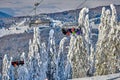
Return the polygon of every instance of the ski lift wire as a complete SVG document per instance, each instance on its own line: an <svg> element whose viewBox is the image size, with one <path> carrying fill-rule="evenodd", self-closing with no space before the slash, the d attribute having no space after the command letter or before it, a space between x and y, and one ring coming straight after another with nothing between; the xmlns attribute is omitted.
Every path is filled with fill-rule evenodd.
<svg viewBox="0 0 120 80"><path fill-rule="evenodd" d="M29 10L29 13L25 16L28 16L29 17L31 13L35 10L35 17L36 15L36 8L45 0L41 0L41 1L37 3L38 2L35 2L34 7L30 12ZM17 24L14 25L19 26Z"/></svg>
<svg viewBox="0 0 120 80"><path fill-rule="evenodd" d="M79 9L81 6L85 4L87 0L84 0L83 2L78 5L75 9ZM90 19L90 23L95 20L101 19L99 18L101 17L96 17L98 18ZM76 13L75 20L77 20L77 10Z"/></svg>
<svg viewBox="0 0 120 80"><path fill-rule="evenodd" d="M80 8L81 6L85 4L87 0L85 0L77 6L76 9Z"/></svg>
<svg viewBox="0 0 120 80"><path fill-rule="evenodd" d="M29 10L28 17L34 10L38 9L37 8L44 0L39 1L41 2L35 2L34 7L30 12ZM36 15L36 14L35 13L35 15Z"/></svg>
<svg viewBox="0 0 120 80"><path fill-rule="evenodd" d="M78 5L75 9L76 10L86 3L87 0L84 0L83 2ZM78 20L77 19L77 10L76 13L75 20ZM76 22L77 22L78 21L76 21Z"/></svg>

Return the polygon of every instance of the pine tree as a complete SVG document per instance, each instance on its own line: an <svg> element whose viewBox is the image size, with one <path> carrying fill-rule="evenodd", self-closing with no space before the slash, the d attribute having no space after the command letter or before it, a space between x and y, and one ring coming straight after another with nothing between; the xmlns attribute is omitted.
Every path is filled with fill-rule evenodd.
<svg viewBox="0 0 120 80"><path fill-rule="evenodd" d="M18 74L18 79L16 80L30 80L29 77L29 73L26 67L24 66L19 66L17 70Z"/></svg>
<svg viewBox="0 0 120 80"><path fill-rule="evenodd" d="M29 46L29 51L28 55L27 66L30 76L30 80L44 80L46 78L46 74L44 70L43 72L44 68L43 66L44 66L43 62L45 61L42 61L44 57L45 56L40 56L42 55L41 52L42 52L41 49L41 42L40 37L39 28L34 28L34 30L33 43L30 39ZM44 71L44 75L43 73Z"/></svg>
<svg viewBox="0 0 120 80"><path fill-rule="evenodd" d="M77 37L71 36L70 45L69 51L68 54L68 59L71 65L72 71L71 69L72 73L71 71L72 78L76 78L83 77L87 76L87 74L90 62L88 60L90 56L91 50L90 51L91 40L90 42L91 36L91 27L89 25L89 16L87 14L89 10L87 9L89 8L84 8L80 11L79 15L78 24L79 22L79 27L83 28L82 29L82 36L75 36Z"/></svg>
<svg viewBox="0 0 120 80"><path fill-rule="evenodd" d="M65 56L64 49L65 51L64 47L64 44L67 39L65 36L60 42L58 54L57 59L57 69L56 67L57 75L56 74L57 78L56 80L66 80L67 79L65 73Z"/></svg>
<svg viewBox="0 0 120 80"><path fill-rule="evenodd" d="M47 72L48 68L47 70L48 62L48 53L47 52L45 43L43 42L41 46L41 51L40 55L42 63L41 66L41 73L42 77L41 75L42 78L40 79L47 79ZM44 75L43 76L43 74L44 74Z"/></svg>
<svg viewBox="0 0 120 80"><path fill-rule="evenodd" d="M70 52L69 53L70 61L72 68L72 78L78 78L87 76L88 62L88 57L86 49L84 46L84 44L81 36L76 36L78 37L73 39L75 39L74 44L72 41L73 46L74 46L72 51ZM72 47L71 45L70 47Z"/></svg>
<svg viewBox="0 0 120 80"><path fill-rule="evenodd" d="M57 55L55 43L54 31L52 28L49 33L48 47L48 51L47 49L48 55L48 73L47 71L48 80L55 80L57 78L56 73L57 75L56 71L57 61Z"/></svg>
<svg viewBox="0 0 120 80"><path fill-rule="evenodd" d="M10 79L9 74L9 68L8 67L9 63L7 55L4 55L2 68L2 80L9 80Z"/></svg>
<svg viewBox="0 0 120 80"><path fill-rule="evenodd" d="M114 6L112 5L111 4L112 15L110 15L110 10L105 10L105 8L102 9L101 22L99 26L99 36L97 44L96 55L96 70L95 75L104 75L114 73L118 71L119 69L117 64L119 64L119 59L120 53L119 55L120 50L119 52L120 44L119 40L120 34L119 36L120 32L120 31L118 27L120 26L120 25L117 24L116 15L116 10Z"/></svg>
<svg viewBox="0 0 120 80"><path fill-rule="evenodd" d="M20 57L20 61L24 61L24 65L20 65L17 70L18 76L18 80L29 80L30 79L29 76L30 78L29 72L27 68L26 62L25 53L23 52Z"/></svg>
<svg viewBox="0 0 120 80"><path fill-rule="evenodd" d="M14 80L15 78L14 77L15 73L14 72L14 68L12 64L11 63L13 58L11 56L8 67L9 71L9 74L10 80Z"/></svg>

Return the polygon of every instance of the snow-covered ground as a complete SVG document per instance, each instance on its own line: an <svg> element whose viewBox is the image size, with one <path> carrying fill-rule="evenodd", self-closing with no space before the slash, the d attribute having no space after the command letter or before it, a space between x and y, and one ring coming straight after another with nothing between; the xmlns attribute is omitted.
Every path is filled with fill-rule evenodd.
<svg viewBox="0 0 120 80"><path fill-rule="evenodd" d="M59 47L56 46L56 41L60 35L56 37L56 34L61 31L54 32L57 30L55 29L51 29L51 27L48 27L52 30L44 31L46 33L40 32L40 31L38 27L34 28L34 30L33 39L29 39L29 50L25 53L29 56L25 59L25 55L20 56L20 60L22 60L26 62L23 66L19 66L17 70L18 76L14 75L14 71L11 75L9 72L10 70L13 71L12 68L12 64L11 66L12 57L9 62L6 54L5 56L4 56L2 69L4 73L2 73L2 79L9 79L13 80L12 77L15 77L15 79L22 80L33 80L31 79L38 80L44 80L47 78L50 80L66 80L69 78L77 78L71 80L120 80L120 74L115 71L119 72L120 68L119 61L119 51L116 50L120 48L119 45L119 26L116 20L114 5L110 5L113 12L111 14L112 14L110 17L110 12L108 10L102 9L101 24L102 25L94 24L93 20L90 24L88 12L88 8L83 8L80 12L78 20L79 25L83 25L82 30L84 32L80 33L84 35L80 36L72 35L71 34L68 49L67 53L65 53L65 41L68 37L60 38L60 40ZM11 34L15 34L24 33L29 27L23 25L25 21L24 19L23 21L17 24L17 26L13 26L8 29L1 29L1 36L3 36ZM97 47L93 45L92 46L94 39L92 42L91 36L95 36L94 37L96 40L98 35L98 38ZM47 37L46 42L42 41L41 39L43 38L41 34L47 34L49 31L49 35ZM57 25L62 25L62 23L58 21L53 21L57 23L56 24L52 24L55 28L56 26ZM89 75L104 75L102 76L86 77ZM110 31L111 30L110 34L107 33L110 27ZM108 27L109 23L111 25ZM97 31L97 29L99 32L99 35ZM111 46L107 48L106 46ZM117 74L112 74L110 73L115 73ZM116 28L114 30L113 26L114 27ZM46 43L48 44L46 46L45 42ZM97 58L95 60L94 56L95 57ZM27 75L22 75L22 74L26 74ZM109 74L110 75L105 75L105 74ZM99 26L99 30L98 30L98 26ZM110 37L106 37L106 35L108 36ZM100 54L100 56L98 55L96 54ZM111 51L108 50L110 49ZM95 65L98 64L97 66ZM101 65L103 66L98 66Z"/></svg>
<svg viewBox="0 0 120 80"><path fill-rule="evenodd" d="M15 24L17 25L11 25L11 27L9 28L4 28L0 29L0 37L7 36L5 35L18 34L26 32L25 31L29 32L28 31L32 29L32 28L29 27L29 25L24 26L26 25L23 24L27 21L26 20L25 18L24 20L18 23ZM54 26L62 24L60 22L60 21L54 20L54 23L52 25ZM40 29L44 28L48 28L50 26L44 25L40 26L42 25L38 25L38 27L42 28Z"/></svg>
<svg viewBox="0 0 120 80"><path fill-rule="evenodd" d="M23 25L25 21L24 19L23 21L20 21L22 22L15 24L17 25L12 25L9 29L5 29L5 28L0 29L0 37L2 37L6 35L14 34L18 34L23 33L30 27L28 26L23 26Z"/></svg>
<svg viewBox="0 0 120 80"><path fill-rule="evenodd" d="M5 28L0 29L0 37L1 37L12 34L18 34L23 33L29 29L29 26L25 26L23 25L25 22L25 20L21 21L22 22L15 24L17 25L12 25L9 29L5 29ZM57 20L53 20L53 25L52 23L53 27L54 27L59 25L61 28L62 24L61 22ZM97 29L98 25L99 24L94 24L94 22L92 22L89 24L93 27L91 28Z"/></svg>
<svg viewBox="0 0 120 80"><path fill-rule="evenodd" d="M4 28L0 29L0 37L2 37L6 35L14 34L18 34L23 33L28 29L28 26L25 26L21 27L12 27L8 29L7 29Z"/></svg>
<svg viewBox="0 0 120 80"><path fill-rule="evenodd" d="M67 80L120 80L120 73L115 73L117 74L112 74L100 76L88 77L82 78L70 79Z"/></svg>
<svg viewBox="0 0 120 80"><path fill-rule="evenodd" d="M89 24L91 25L93 29L98 29L99 24L94 24L96 23L92 22Z"/></svg>

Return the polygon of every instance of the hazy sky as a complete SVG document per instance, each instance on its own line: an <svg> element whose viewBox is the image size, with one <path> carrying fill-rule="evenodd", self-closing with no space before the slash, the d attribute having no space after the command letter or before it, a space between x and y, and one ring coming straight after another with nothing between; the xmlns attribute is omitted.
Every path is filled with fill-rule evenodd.
<svg viewBox="0 0 120 80"><path fill-rule="evenodd" d="M37 13L50 13L63 11L68 10L79 8L84 7L93 8L91 7L102 6L112 4L120 5L118 4L120 4L120 0L44 0L39 6L37 10L38 10ZM39 2L42 0L0 0L0 11L2 11L15 16L28 15L33 8L33 6L35 2L35 1Z"/></svg>

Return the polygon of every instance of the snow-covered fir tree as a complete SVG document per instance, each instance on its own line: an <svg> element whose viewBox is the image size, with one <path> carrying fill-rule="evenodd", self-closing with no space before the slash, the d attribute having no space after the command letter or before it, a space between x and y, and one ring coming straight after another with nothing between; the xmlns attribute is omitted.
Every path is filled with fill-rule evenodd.
<svg viewBox="0 0 120 80"><path fill-rule="evenodd" d="M92 59L94 58L90 58L91 52L91 43L92 45L91 40L91 28L89 24L89 21L88 10L89 12L88 8L84 8L80 11L79 15L78 24L79 22L79 27L83 28L82 29L82 35L80 36L76 36L78 37L71 36L70 45L69 51L68 54L68 58L70 63L72 67L72 73L71 71L72 77L73 78L75 78L84 77L88 75L89 71L88 68L89 70L91 65L92 66L91 64L93 64L91 59Z"/></svg>
<svg viewBox="0 0 120 80"><path fill-rule="evenodd" d="M17 70L18 75L18 79L16 80L31 80L29 78L29 74L28 70L26 66L21 66L21 64Z"/></svg>
<svg viewBox="0 0 120 80"><path fill-rule="evenodd" d="M8 61L7 55L5 55L3 60L2 71L2 80L9 80L10 79L8 69L9 62Z"/></svg>
<svg viewBox="0 0 120 80"><path fill-rule="evenodd" d="M28 55L27 66L29 73L30 79L28 80L44 80L46 77L46 69L44 67L44 63L43 62L45 61L41 61L44 59L41 59L45 57L41 56L43 54L39 52L43 52L41 50L41 42L40 37L39 28L34 28L34 32L33 41L30 40L29 45L29 51Z"/></svg>
<svg viewBox="0 0 120 80"><path fill-rule="evenodd" d="M74 38L74 36L72 37L70 37L74 39L74 43L73 41L70 45L72 44L74 46L69 46L73 48L69 48L72 49L68 51L70 52L68 54L70 59L70 63L72 68L72 73L71 71L72 77L73 78L78 78L87 76L88 62L88 57L86 49L84 46L84 44L81 36L77 36L77 38ZM71 40L72 42L72 39Z"/></svg>
<svg viewBox="0 0 120 80"><path fill-rule="evenodd" d="M88 57L89 70L88 73L89 77L91 75L93 75L94 71L94 65L95 67L94 62L95 62L94 57L94 52L95 48L92 42L92 31L91 33L92 27L90 25L89 20L90 22L89 17L89 16L90 15L86 14L84 22L84 26L83 30L84 32L83 33L83 37L82 37L84 41L83 41L85 45L87 51Z"/></svg>
<svg viewBox="0 0 120 80"><path fill-rule="evenodd" d="M41 46L41 53L40 54L42 63L41 67L42 69L41 68L42 79L47 79L47 75L48 67L47 68L48 64L48 53L47 52L45 43L43 42Z"/></svg>
<svg viewBox="0 0 120 80"><path fill-rule="evenodd" d="M41 42L40 32L38 27L34 28L33 40L30 39L29 44L29 51L27 57L26 59L26 57L24 51L20 57L20 61L24 61L24 65L17 66L17 68L15 68L11 65L12 59L8 60L7 55L4 56L2 68L2 80L51 80L68 80L66 79L85 77L88 75L92 75L94 71L94 63L95 65L95 71L96 69L95 75L101 75L115 73L120 71L120 23L117 22L117 15L116 11L115 6L111 4L111 6L110 4L111 10L107 9L107 11L104 7L102 8L101 21L99 27L98 26L99 32L99 34L96 51L95 53L95 48L92 44L91 39L91 28L92 28L89 23L89 16L88 14L89 10L88 8L84 8L80 11L78 21L79 26L82 30L82 34L80 35L70 35L70 41L69 45L68 54L66 55L65 51L66 47L64 44L67 39L65 36L60 42L58 51L57 51L55 42L54 31L53 29L50 30L49 35L48 41L48 45L47 48L45 42ZM14 73L16 69L17 73ZM96 64L95 61L95 56L96 58ZM67 62L66 59L65 59L67 56Z"/></svg>
<svg viewBox="0 0 120 80"><path fill-rule="evenodd" d="M120 55L120 28L119 30L120 25L118 24L117 19L116 10L113 4L110 5L111 9L112 14L111 12L110 14L110 10L105 10L105 9L103 6L101 18L101 22L99 26L99 35L97 44L96 55L96 70L95 75L104 75L108 74L115 73L118 71L119 71L120 67L120 59L119 61Z"/></svg>
<svg viewBox="0 0 120 80"><path fill-rule="evenodd" d="M2 80L14 80L15 78L14 68L11 63L13 58L11 57L9 61L9 57L5 54L3 60L2 70L2 74L1 77L2 75Z"/></svg>
<svg viewBox="0 0 120 80"><path fill-rule="evenodd" d="M57 63L57 55L55 43L54 31L52 28L49 33L48 46L47 50L48 48L47 53L48 51L48 73L47 71L48 80L53 80L57 79L57 78L56 74L57 75L56 71Z"/></svg>
<svg viewBox="0 0 120 80"><path fill-rule="evenodd" d="M25 52L23 52L20 57L21 62L22 61L26 61Z"/></svg>
<svg viewBox="0 0 120 80"><path fill-rule="evenodd" d="M30 74L29 76L29 72L27 68L26 62L25 53L23 52L20 57L20 61L24 61L24 65L20 65L17 70L18 77L17 80L29 80Z"/></svg>
<svg viewBox="0 0 120 80"><path fill-rule="evenodd" d="M84 8L80 11L78 20L79 26L80 27L82 28L82 34L83 32L82 36L83 42L85 47L87 51L88 59L89 63L88 61L89 67L89 71L90 69L89 74L93 75L91 74L93 74L94 64L94 45L92 43L92 34L91 29L92 31L92 26L90 25L89 14L88 16L89 9L88 8Z"/></svg>
<svg viewBox="0 0 120 80"><path fill-rule="evenodd" d="M15 76L14 69L14 68L12 64L11 63L13 59L12 56L10 59L8 69L9 67L9 74L10 80L14 80L15 79L14 74Z"/></svg>
<svg viewBox="0 0 120 80"><path fill-rule="evenodd" d="M56 66L57 76L56 74L57 78L56 80L66 80L67 79L65 69L65 65L66 67L65 62L65 57L66 59L65 52L65 45L64 47L65 42L67 39L65 36L60 42L58 54L57 59L57 68Z"/></svg>

